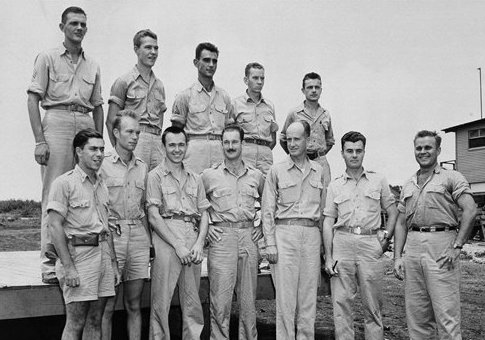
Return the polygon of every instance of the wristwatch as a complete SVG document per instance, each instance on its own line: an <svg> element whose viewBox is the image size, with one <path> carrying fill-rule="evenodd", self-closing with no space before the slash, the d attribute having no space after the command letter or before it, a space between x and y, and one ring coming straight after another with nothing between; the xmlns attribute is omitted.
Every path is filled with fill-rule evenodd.
<svg viewBox="0 0 485 340"><path fill-rule="evenodd" d="M384 239L386 239L389 243L391 239L391 237L389 237L389 232L386 230L382 231L384 232Z"/></svg>
<svg viewBox="0 0 485 340"><path fill-rule="evenodd" d="M463 249L463 245L459 245L459 244L455 242L453 245L453 248L456 249L461 249L459 250Z"/></svg>

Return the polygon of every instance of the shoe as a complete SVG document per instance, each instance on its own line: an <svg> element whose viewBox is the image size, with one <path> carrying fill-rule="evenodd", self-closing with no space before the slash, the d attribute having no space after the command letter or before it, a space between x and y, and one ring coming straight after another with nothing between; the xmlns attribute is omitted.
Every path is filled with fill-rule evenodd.
<svg viewBox="0 0 485 340"><path fill-rule="evenodd" d="M56 276L55 277L55 273L43 273L42 276L42 282L46 284L59 284L59 282Z"/></svg>

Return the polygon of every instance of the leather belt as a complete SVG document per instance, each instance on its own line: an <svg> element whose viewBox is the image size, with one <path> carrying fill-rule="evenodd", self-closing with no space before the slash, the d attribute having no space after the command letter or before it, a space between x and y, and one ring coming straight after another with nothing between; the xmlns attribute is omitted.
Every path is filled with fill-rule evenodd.
<svg viewBox="0 0 485 340"><path fill-rule="evenodd" d="M270 142L264 140L256 139L245 138L244 140L247 144L248 143L259 145L270 147Z"/></svg>
<svg viewBox="0 0 485 340"><path fill-rule="evenodd" d="M76 235L72 235L68 240L69 243L74 246L98 246L99 242L106 241L107 241L109 234L106 232L101 232L103 233L96 234Z"/></svg>
<svg viewBox="0 0 485 340"><path fill-rule="evenodd" d="M315 151L317 152L307 153L307 157L308 156L310 160L313 160L321 156L324 156L325 155L325 151Z"/></svg>
<svg viewBox="0 0 485 340"><path fill-rule="evenodd" d="M414 231L425 232L437 232L448 231L452 231L457 229L457 226L422 226L412 225L410 228L410 230Z"/></svg>
<svg viewBox="0 0 485 340"><path fill-rule="evenodd" d="M312 227L318 227L319 225L319 221L317 221L307 218L284 218L282 219L276 219L275 222L276 225L294 225Z"/></svg>
<svg viewBox="0 0 485 340"><path fill-rule="evenodd" d="M175 214L171 216L162 217L165 219L174 220L181 220L185 222L194 223L195 223L195 218L191 216L187 215L179 214Z"/></svg>
<svg viewBox="0 0 485 340"><path fill-rule="evenodd" d="M209 134L188 134L189 140L191 139L195 139L212 140L222 140L222 136L221 135Z"/></svg>
<svg viewBox="0 0 485 340"><path fill-rule="evenodd" d="M116 220L113 220L113 223L117 225L124 226L135 225L142 224L141 221L142 220L134 219L120 219Z"/></svg>
<svg viewBox="0 0 485 340"><path fill-rule="evenodd" d="M161 128L157 126L155 126L144 124L140 124L140 131L141 131L159 136L161 133Z"/></svg>
<svg viewBox="0 0 485 340"><path fill-rule="evenodd" d="M84 113L88 113L92 111L92 109L90 109L78 104L70 104L62 105L64 104L60 104L58 105L54 105L46 109L57 109L71 111Z"/></svg>
<svg viewBox="0 0 485 340"><path fill-rule="evenodd" d="M219 227L238 228L238 229L249 228L254 226L254 223L251 221L244 221L240 222L213 222L213 225Z"/></svg>
<svg viewBox="0 0 485 340"><path fill-rule="evenodd" d="M373 235L377 234L378 230L379 229L374 230L370 229L365 229L359 226L353 227L348 227L344 226L336 229L338 231L342 231L353 234L360 235Z"/></svg>

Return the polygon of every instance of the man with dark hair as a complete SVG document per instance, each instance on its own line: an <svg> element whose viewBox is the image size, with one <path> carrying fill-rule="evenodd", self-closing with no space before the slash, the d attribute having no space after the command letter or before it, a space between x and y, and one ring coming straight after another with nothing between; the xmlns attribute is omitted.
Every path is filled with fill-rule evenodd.
<svg viewBox="0 0 485 340"><path fill-rule="evenodd" d="M95 339L101 339L101 321L107 298L115 294L114 288L119 282L118 268L112 238L108 228L108 190L101 175L97 175L104 158L104 142L101 134L93 129L85 129L76 134L72 144L76 157L77 164L73 170L69 171L55 179L49 194L49 201L47 205L49 228L59 259L56 264L56 271L66 306L66 322L62 339Z"/></svg>
<svg viewBox="0 0 485 340"><path fill-rule="evenodd" d="M127 316L127 332L129 340L141 339L141 327L142 323L141 308L141 297L144 285L144 279L148 278L149 252L150 240L144 208L145 204L145 186L147 175L147 165L133 153L137 145L140 133L139 116L134 110L123 110L118 112L113 122L113 134L116 140L114 150L107 154L101 168L101 173L105 179L109 192L109 223L114 243L119 268L121 272L123 284L123 300ZM111 340L112 318L115 307L116 297L108 299L103 318L103 340Z"/></svg>
<svg viewBox="0 0 485 340"><path fill-rule="evenodd" d="M208 226L208 215L206 210L211 205L207 200L203 184L199 175L187 170L183 161L187 147L186 137L182 129L173 126L166 129L162 138L166 152L166 157L148 176L146 206L147 204L149 222L153 229L153 245L157 254L152 266L151 279L151 294L150 339L170 339L168 317L174 290L178 286L180 306L182 310L183 328L182 339L199 339L204 325L203 313L199 295L201 264L203 257L203 248Z"/></svg>
<svg viewBox="0 0 485 340"><path fill-rule="evenodd" d="M324 178L323 170L321 166L307 157L307 145L310 139L308 122L302 120L291 123L286 132L286 138L289 151L289 157L282 161L273 165L267 175L264 187L262 202L262 210L263 230L266 243L266 255L270 263L275 264L272 268L273 279L276 293L276 339L295 339L295 311L296 315L297 339L314 339L314 329L318 283L320 275L320 249L321 245L320 220L323 208Z"/></svg>
<svg viewBox="0 0 485 340"><path fill-rule="evenodd" d="M203 170L221 162L223 158L222 148L220 143L222 130L229 122L233 121L233 109L229 95L222 89L216 86L213 80L217 67L219 52L216 46L207 42L198 45L193 63L198 71L198 80L190 87L177 95L173 105L171 120L173 125L184 129L189 137L186 158L184 162L187 168L200 174Z"/></svg>
<svg viewBox="0 0 485 340"><path fill-rule="evenodd" d="M238 335L239 339L257 339L255 302L256 298L258 262L257 242L262 236L261 226L254 227L254 221L256 214L255 203L260 200L264 184L264 178L261 172L247 164L242 158L242 151L244 143L244 130L237 125L229 125L222 131L222 142L224 154L224 162L202 172L202 179L210 204L209 212L213 225L209 227L208 238L211 244L208 253L208 272L210 284L210 303L211 339L229 339L229 325L234 288L236 288L239 307L239 326Z"/></svg>
<svg viewBox="0 0 485 340"><path fill-rule="evenodd" d="M48 199L50 187L56 177L74 168L74 162L71 144L76 133L83 129L95 127L99 132L103 132L103 100L101 94L100 70L98 64L85 53L81 45L87 30L87 21L85 12L80 7L69 7L62 14L59 26L64 35L64 42L59 47L40 53L35 60L33 76L28 89L28 109L30 121L36 144L34 153L36 162L41 165L42 189L41 250L41 270L43 283L57 283L54 273L54 259L46 257L46 252L51 252L50 238L47 232L47 219L46 206ZM39 103L46 112L43 121L41 117ZM93 112L91 117L88 112Z"/></svg>
<svg viewBox="0 0 485 340"><path fill-rule="evenodd" d="M311 126L311 137L308 144L307 152L310 159L315 161L323 167L325 176L325 189L331 180L331 175L330 168L325 155L328 153L335 143L331 119L329 112L320 106L319 101L322 91L322 84L321 77L316 73L312 72L305 75L302 81L302 88L301 90L305 97L304 103L292 110L288 114L280 135L280 144L287 154L288 152L286 137L286 131L289 125L295 121L306 120Z"/></svg>
<svg viewBox="0 0 485 340"><path fill-rule="evenodd" d="M417 133L414 139L414 156L420 168L403 186L398 207L399 213L395 234L394 262L394 275L401 280L405 279L405 299L408 330L411 339L461 339L460 317L460 252L467 239L475 220L476 208L469 185L463 175L456 171L443 168L438 164L438 157L441 151L441 137L435 132L424 130ZM404 247L406 242L406 257L402 258ZM461 220L458 215L458 210L462 210Z"/></svg>
<svg viewBox="0 0 485 340"><path fill-rule="evenodd" d="M331 286L336 339L354 339L354 321L353 304L359 286L364 308L365 339L384 340L382 317L382 283L384 279L384 264L381 257L386 250L393 235L397 214L394 199L386 179L381 175L363 168L362 164L364 159L366 139L361 133L352 131L347 133L341 138L342 148L341 153L346 165L346 171L342 176L338 177L329 184L324 212L323 241L325 248L325 270L331 277ZM381 229L381 209L387 211L388 221L385 231Z"/></svg>
<svg viewBox="0 0 485 340"><path fill-rule="evenodd" d="M113 132L113 122L117 114L121 110L127 109L136 111L140 117L140 136L134 154L145 162L150 170L157 166L162 161L164 152L160 138L163 123L164 113L167 108L165 102L165 90L162 81L156 77L152 69L158 57L158 50L157 35L147 28L136 33L133 39L134 51L137 56L137 64L127 73L118 78L111 87L108 115L106 124L111 143L115 146L115 138Z"/></svg>
<svg viewBox="0 0 485 340"><path fill-rule="evenodd" d="M261 64L254 62L248 64L245 69L245 74L244 81L247 86L246 92L242 95L234 99L233 104L234 108L235 120L244 130L245 134L245 142L243 146L243 156L244 162L257 168L265 175L273 163L273 159L272 150L276 144L276 133L278 126L276 122L274 106L268 99L262 96L262 91L265 79L264 69Z"/></svg>

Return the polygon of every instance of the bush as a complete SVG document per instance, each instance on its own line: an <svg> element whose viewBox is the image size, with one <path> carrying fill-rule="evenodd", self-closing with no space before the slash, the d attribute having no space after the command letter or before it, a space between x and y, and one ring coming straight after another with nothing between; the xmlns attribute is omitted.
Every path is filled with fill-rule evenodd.
<svg viewBox="0 0 485 340"><path fill-rule="evenodd" d="M16 214L22 217L29 217L41 214L41 206L40 202L37 202L33 200L17 200L12 199L4 201L0 201L0 213Z"/></svg>

